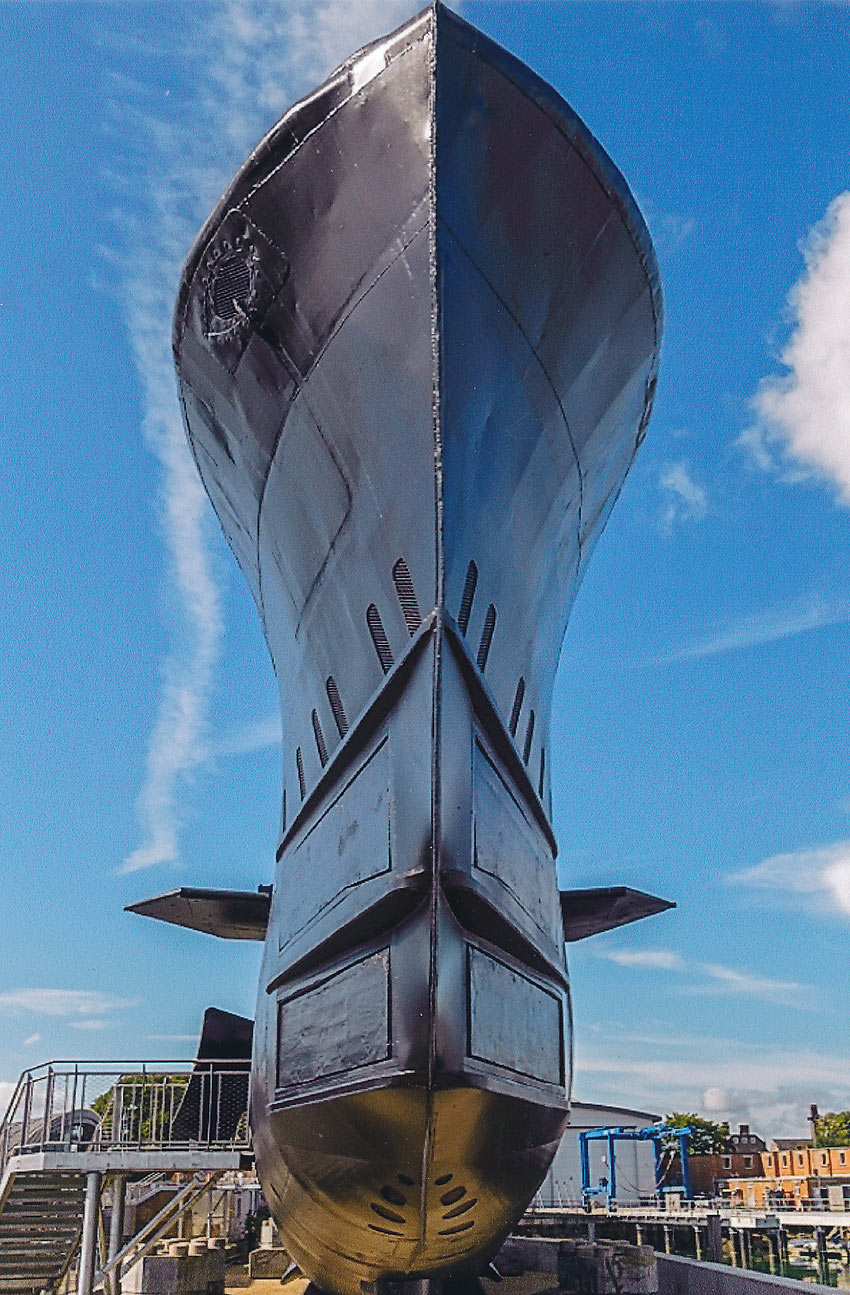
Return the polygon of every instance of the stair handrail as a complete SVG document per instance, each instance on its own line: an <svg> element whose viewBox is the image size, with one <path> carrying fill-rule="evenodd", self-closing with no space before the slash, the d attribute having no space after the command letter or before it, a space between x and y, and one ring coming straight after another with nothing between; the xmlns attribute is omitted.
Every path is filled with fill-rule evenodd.
<svg viewBox="0 0 850 1295"><path fill-rule="evenodd" d="M5 1170L9 1153L8 1148L10 1133L13 1126L13 1117L17 1110L25 1084L31 1072L25 1069L21 1074L10 1098L0 1129L2 1136L0 1143L0 1178Z"/></svg>

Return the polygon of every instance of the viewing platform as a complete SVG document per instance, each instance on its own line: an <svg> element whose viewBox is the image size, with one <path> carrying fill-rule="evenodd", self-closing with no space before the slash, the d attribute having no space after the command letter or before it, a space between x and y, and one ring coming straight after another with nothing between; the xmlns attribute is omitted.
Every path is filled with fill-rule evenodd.
<svg viewBox="0 0 850 1295"><path fill-rule="evenodd" d="M247 1125L248 1061L205 1059L199 1060L95 1061L52 1061L21 1074L0 1129L0 1294L31 1295L56 1290L79 1253L78 1295L88 1295L102 1282L109 1295L120 1295L122 1275L142 1259L179 1218L226 1172L250 1168L253 1163ZM127 1185L142 1179L172 1180L176 1174L186 1178L171 1189L167 1203L128 1240L123 1233ZM108 1226L104 1217L105 1195L109 1195Z"/></svg>

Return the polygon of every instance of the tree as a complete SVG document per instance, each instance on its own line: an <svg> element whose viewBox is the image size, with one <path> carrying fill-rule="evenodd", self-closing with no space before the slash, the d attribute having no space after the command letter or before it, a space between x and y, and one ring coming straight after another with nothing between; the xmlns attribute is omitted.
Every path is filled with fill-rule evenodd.
<svg viewBox="0 0 850 1295"><path fill-rule="evenodd" d="M157 1141L167 1138L173 1117L179 1106L189 1080L186 1074L170 1075L162 1073L128 1073L119 1076L117 1082L91 1102L91 1109L100 1117L103 1130L107 1137L119 1141ZM116 1098L120 1115L120 1128L115 1126Z"/></svg>
<svg viewBox="0 0 850 1295"><path fill-rule="evenodd" d="M664 1118L663 1123L673 1128L689 1127L692 1131L687 1141L687 1150L689 1155L721 1154L729 1149L729 1124L718 1124L695 1113L674 1112ZM674 1135L664 1140L664 1149L674 1153L679 1151L679 1140Z"/></svg>
<svg viewBox="0 0 850 1295"><path fill-rule="evenodd" d="M819 1147L842 1146L850 1146L850 1110L845 1110L838 1112L829 1112L819 1117L816 1122L814 1146Z"/></svg>

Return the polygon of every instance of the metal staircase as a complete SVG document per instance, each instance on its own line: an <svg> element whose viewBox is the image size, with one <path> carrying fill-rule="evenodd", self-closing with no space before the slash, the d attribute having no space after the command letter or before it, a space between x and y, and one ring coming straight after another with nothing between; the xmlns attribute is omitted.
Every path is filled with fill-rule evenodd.
<svg viewBox="0 0 850 1295"><path fill-rule="evenodd" d="M57 1288L64 1277L80 1240L86 1183L83 1173L18 1173L11 1163L0 1181L0 1292L21 1295Z"/></svg>
<svg viewBox="0 0 850 1295"><path fill-rule="evenodd" d="M0 1295L39 1295L57 1290L79 1254L77 1295L89 1295L100 1284L107 1295L120 1295L122 1273L126 1274L225 1171L245 1168L250 1151L243 1112L247 1103L247 1063L206 1059L174 1062L55 1062L23 1072L0 1127ZM178 1174L184 1176L166 1206L133 1237L124 1237L124 1206L127 1186ZM104 1226L103 1187L110 1193L108 1229Z"/></svg>

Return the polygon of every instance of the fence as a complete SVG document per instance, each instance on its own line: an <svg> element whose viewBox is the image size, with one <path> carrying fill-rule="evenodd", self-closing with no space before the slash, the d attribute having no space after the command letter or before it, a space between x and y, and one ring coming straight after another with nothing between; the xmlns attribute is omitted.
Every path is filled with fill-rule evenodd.
<svg viewBox="0 0 850 1295"><path fill-rule="evenodd" d="M703 1216L708 1213L720 1213L724 1218L737 1215L788 1213L811 1214L831 1213L844 1215L850 1212L850 1197L840 1200L831 1198L825 1194L810 1198L802 1198L772 1193L759 1206L731 1200L728 1195L716 1197L701 1196L692 1198L661 1196L642 1196L634 1200L619 1201L611 1199L594 1207L607 1215L617 1214L631 1218L641 1214L668 1215L673 1222L691 1215ZM538 1192L527 1212L529 1216L557 1215L559 1211L566 1213L589 1212L588 1202L578 1197L561 1196L556 1187L557 1201L549 1204L543 1202Z"/></svg>
<svg viewBox="0 0 850 1295"><path fill-rule="evenodd" d="M248 1064L230 1061L52 1062L24 1072L19 1079L0 1128L0 1174L11 1155L47 1151L132 1149L161 1150L194 1147L248 1147L247 1114Z"/></svg>

